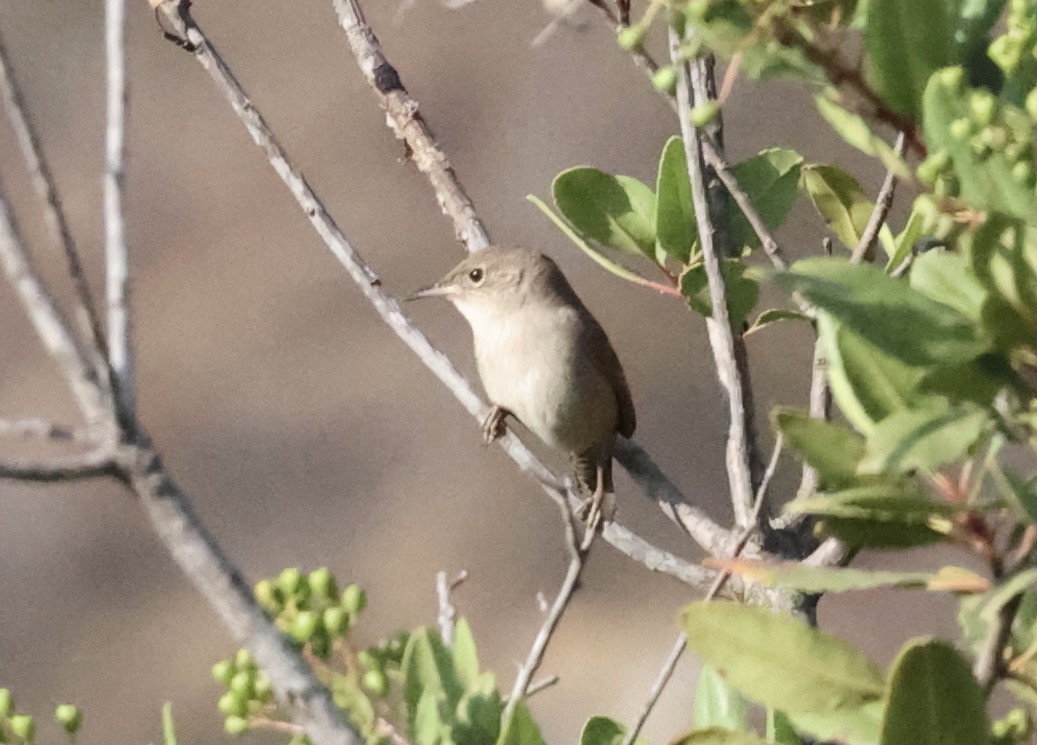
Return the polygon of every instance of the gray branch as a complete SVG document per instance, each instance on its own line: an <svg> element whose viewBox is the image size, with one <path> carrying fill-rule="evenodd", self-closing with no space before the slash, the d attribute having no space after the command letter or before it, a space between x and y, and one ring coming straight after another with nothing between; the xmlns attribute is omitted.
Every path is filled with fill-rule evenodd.
<svg viewBox="0 0 1037 745"><path fill-rule="evenodd" d="M850 261L855 264L863 261L873 247L875 242L893 204L897 179L893 170L889 169L886 174L875 203L873 210L856 246L853 250ZM894 145L894 151L898 157L902 157L906 147L906 136L904 131L900 131Z"/></svg>
<svg viewBox="0 0 1037 745"><path fill-rule="evenodd" d="M60 457L42 459L7 457L0 458L0 479L7 479L41 483L49 483L75 481L90 478L115 475L114 464L111 454L106 447L86 453Z"/></svg>

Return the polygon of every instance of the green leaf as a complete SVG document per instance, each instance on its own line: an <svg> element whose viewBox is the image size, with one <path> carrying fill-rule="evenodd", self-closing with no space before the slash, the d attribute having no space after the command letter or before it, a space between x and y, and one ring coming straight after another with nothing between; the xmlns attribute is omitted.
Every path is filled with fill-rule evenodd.
<svg viewBox="0 0 1037 745"><path fill-rule="evenodd" d="M428 707L433 705L422 700L430 696L434 704L441 700L452 710L460 699L464 691L455 669L452 654L443 644L437 631L421 626L411 634L405 648L401 664L404 680L404 699L407 708L409 728L413 733L418 726L431 726L431 714L424 712L425 720L419 725L417 719L420 706Z"/></svg>
<svg viewBox="0 0 1037 745"><path fill-rule="evenodd" d="M750 731L740 730L732 730L720 727L710 727L703 729L695 729L680 736L671 742L671 745L766 745L767 741L762 739L756 734Z"/></svg>
<svg viewBox="0 0 1037 745"><path fill-rule="evenodd" d="M447 739L444 735L448 734L449 728L442 718L440 711L440 702L443 696L441 691L431 688L426 688L422 691L414 708L410 733L411 741L433 745L437 745Z"/></svg>
<svg viewBox="0 0 1037 745"><path fill-rule="evenodd" d="M784 435L786 443L808 464L816 468L825 486L836 487L851 484L857 480L857 466L864 452L864 441L861 437L841 426L822 419L811 418L807 411L781 407L772 411L773 426Z"/></svg>
<svg viewBox="0 0 1037 745"><path fill-rule="evenodd" d="M469 691L479 686L481 682L476 644L469 625L465 618L459 618L455 625L452 653L457 676L464 690Z"/></svg>
<svg viewBox="0 0 1037 745"><path fill-rule="evenodd" d="M989 723L985 710L985 697L966 662L949 643L929 638L917 638L905 645L893 666L888 685L887 705L881 733L881 744L886 745L917 745L921 743L944 743L948 745L971 745L987 741L989 737Z"/></svg>
<svg viewBox="0 0 1037 745"><path fill-rule="evenodd" d="M843 244L852 249L857 245L874 208L873 204L859 183L853 176L834 166L814 164L803 167L801 182L816 209Z"/></svg>
<svg viewBox="0 0 1037 745"><path fill-rule="evenodd" d="M982 310L983 323L1002 349L1011 350L1020 347L1028 349L1033 355L1034 339L1037 335L1037 315L1033 310L1037 304L1037 236L1032 228L1026 228L1017 221L993 216L972 235L969 253L972 271L989 293L986 305Z"/></svg>
<svg viewBox="0 0 1037 745"><path fill-rule="evenodd" d="M744 333L743 336L747 336L775 323L785 320L797 320L810 321L809 317L805 314L798 311L794 311L782 309L767 309L759 314L756 319Z"/></svg>
<svg viewBox="0 0 1037 745"><path fill-rule="evenodd" d="M858 651L846 643L811 628L802 621L761 608L724 603L697 602L685 607L682 613L682 625L688 637L688 647L705 662L723 670L726 678L736 689L755 701L788 712L821 712L852 708L881 696L884 682L881 672Z"/></svg>
<svg viewBox="0 0 1037 745"><path fill-rule="evenodd" d="M922 95L931 74L936 70L954 61L954 49L944 0L870 0L865 35L869 66L869 78L879 94L899 113L916 119L921 110Z"/></svg>
<svg viewBox="0 0 1037 745"><path fill-rule="evenodd" d="M1026 480L1009 470L1004 470L996 461L990 464L990 472L1000 492L1013 504L1017 506L1019 515L1032 524L1037 522L1037 483L1033 478Z"/></svg>
<svg viewBox="0 0 1037 745"><path fill-rule="evenodd" d="M517 706L508 727L499 737L496 745L546 745L539 728L533 719L525 703L520 702Z"/></svg>
<svg viewBox="0 0 1037 745"><path fill-rule="evenodd" d="M911 268L909 279L911 287L933 300L954 308L974 322L980 322L982 308L987 300L988 293L973 273L966 257L962 255L937 251L930 251L916 258Z"/></svg>
<svg viewBox="0 0 1037 745"><path fill-rule="evenodd" d="M177 745L177 739L171 701L167 701L163 704L162 711L162 721L163 741L164 745Z"/></svg>
<svg viewBox="0 0 1037 745"><path fill-rule="evenodd" d="M965 455L984 434L991 422L990 415L986 410L969 404L952 406L945 400L927 401L923 407L895 412L878 423L869 435L864 456L858 467L859 473L907 472L917 468L934 470Z"/></svg>
<svg viewBox="0 0 1037 745"><path fill-rule="evenodd" d="M910 365L950 364L969 361L990 349L990 341L980 336L974 324L953 307L935 301L912 289L907 283L888 276L881 270L871 266L850 264L844 260L821 257L797 261L789 271L775 274L775 282L791 291L797 290L811 302L828 312L884 352Z"/></svg>
<svg viewBox="0 0 1037 745"><path fill-rule="evenodd" d="M744 262L735 258L722 259L721 270L725 281L730 319L733 326L739 328L757 302L759 291L758 283L749 277ZM680 278L680 290L692 308L707 318L712 315L712 306L705 266L701 263L697 263L685 269Z"/></svg>
<svg viewBox="0 0 1037 745"><path fill-rule="evenodd" d="M909 180L913 178L912 170L887 142L873 132L864 119L840 106L828 95L816 95L815 101L820 114L847 143L868 155L879 159L885 167L900 178Z"/></svg>
<svg viewBox="0 0 1037 745"><path fill-rule="evenodd" d="M584 725L580 735L579 745L622 745L625 739L626 731L625 726L607 717L601 716L591 716Z"/></svg>
<svg viewBox="0 0 1037 745"><path fill-rule="evenodd" d="M496 742L499 736L500 723L503 707L501 697L496 688L493 675L488 673L480 677L480 685L466 693L458 703L456 711L456 719L452 728L452 740L457 745L481 745Z"/></svg>
<svg viewBox="0 0 1037 745"><path fill-rule="evenodd" d="M683 140L675 135L669 139L663 149L658 169L655 224L659 245L667 254L683 264L687 264L698 236Z"/></svg>
<svg viewBox="0 0 1037 745"><path fill-rule="evenodd" d="M907 259L912 252L916 242L923 237L927 225L929 212L926 204L921 201L924 197L918 197L913 204L912 211L904 228L895 238L893 242L893 252L885 267L887 272L897 268Z"/></svg>
<svg viewBox="0 0 1037 745"><path fill-rule="evenodd" d="M796 199L802 156L793 151L780 148L771 148L733 166L731 171L768 227L774 230L784 222ZM730 218L733 244L739 246L759 247L760 240L741 211L733 206Z"/></svg>
<svg viewBox="0 0 1037 745"><path fill-rule="evenodd" d="M824 741L831 741L853 745L874 745L878 740L884 706L884 701L874 701L852 709L823 713L800 713L789 716L797 730L807 732Z"/></svg>
<svg viewBox="0 0 1037 745"><path fill-rule="evenodd" d="M1037 568L1032 567L1018 572L1007 579L1002 581L986 595L986 599L980 612L981 618L988 623L993 622L1003 606L1015 597L1034 588L1037 583Z"/></svg>
<svg viewBox="0 0 1037 745"><path fill-rule="evenodd" d="M693 722L696 729L718 728L732 730L744 730L748 727L747 706L741 695L731 688L715 668L709 665L703 665L700 671L695 693L693 709Z"/></svg>
<svg viewBox="0 0 1037 745"><path fill-rule="evenodd" d="M957 11L951 17L955 50L955 58L964 61L970 83L987 87L995 90L1002 84L1001 73L987 55L991 31L999 19L1006 0L962 0L951 7Z"/></svg>
<svg viewBox="0 0 1037 745"><path fill-rule="evenodd" d="M924 588L934 575L924 572L869 571L865 570L806 566L795 562L772 563L737 559L729 562L718 563L719 568L730 569L740 576L748 577L764 585L785 587L811 593L838 592L873 589L881 587Z"/></svg>
<svg viewBox="0 0 1037 745"><path fill-rule="evenodd" d="M600 243L633 255L644 255L654 260L656 199L650 188L635 179L624 176L615 176L594 168L576 167L561 172L554 180L552 187L555 202L559 210L580 233Z"/></svg>
<svg viewBox="0 0 1037 745"><path fill-rule="evenodd" d="M924 374L924 369L910 366L883 352L825 312L820 312L817 323L828 367L828 377L834 398L843 414L858 431L865 433L870 432L876 422L918 400L915 389Z"/></svg>
<svg viewBox="0 0 1037 745"><path fill-rule="evenodd" d="M789 718L784 712L768 707L767 713L766 740L779 745L801 745L802 739L796 731Z"/></svg>

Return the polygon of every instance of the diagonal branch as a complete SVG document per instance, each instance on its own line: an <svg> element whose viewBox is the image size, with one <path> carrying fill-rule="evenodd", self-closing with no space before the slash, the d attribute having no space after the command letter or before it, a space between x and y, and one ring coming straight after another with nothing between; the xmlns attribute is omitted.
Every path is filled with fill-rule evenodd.
<svg viewBox="0 0 1037 745"><path fill-rule="evenodd" d="M26 105L2 38L0 38L0 91L6 112L31 178L34 188L43 204L44 219L54 244L60 248L64 255L77 300L74 316L79 327L88 353L94 357L93 362L103 383L107 388L109 372L104 354L94 350L104 350L105 344L98 314L92 298L79 255L48 163L44 155L39 138L32 125Z"/></svg>
<svg viewBox="0 0 1037 745"><path fill-rule="evenodd" d="M0 457L0 479L10 479L31 482L48 483L74 481L89 478L115 475L113 456L108 448L102 448L85 453L68 456L39 459L12 457Z"/></svg>
<svg viewBox="0 0 1037 745"><path fill-rule="evenodd" d="M871 250L888 215L893 203L897 181L894 171L890 169L886 173L872 212L861 236L851 255L851 263L861 263ZM902 157L906 147L906 134L900 130L894 145L894 151L898 157Z"/></svg>
<svg viewBox="0 0 1037 745"><path fill-rule="evenodd" d="M114 375L120 408L131 415L135 410L135 382L129 297L130 287L129 256L123 207L127 89L125 57L126 0L105 0L105 37L107 94L106 117L105 166L103 182L105 241L106 283L109 359Z"/></svg>
<svg viewBox="0 0 1037 745"><path fill-rule="evenodd" d="M291 163L281 145L220 55L189 14L187 3L169 0L158 7L195 50L194 56L207 72L237 114L252 138L263 150L274 169L288 188L327 247L339 261L380 316L478 422L483 422L488 409L470 385L444 354L434 347L402 311L397 301L382 288L380 278L361 258L343 234L297 168ZM696 577L695 584L705 575L694 566L649 544L615 522L605 526L602 532L604 539L616 548L652 569L666 572L685 581ZM533 476L545 492L555 501L566 496L563 480L556 476L519 440L509 433L497 441L519 467ZM729 532L710 521L696 526L704 546L724 543Z"/></svg>
<svg viewBox="0 0 1037 745"><path fill-rule="evenodd" d="M350 48L363 75L378 97L380 104L387 114L387 122L398 138L406 143L409 155L421 172L428 177L443 213L453 221L456 236L470 252L481 250L490 244L489 236L471 201L458 180L450 163L418 109L418 103L410 95L402 83L398 72L389 62L382 51L379 40L367 22L357 0L331 0L342 28L346 33Z"/></svg>

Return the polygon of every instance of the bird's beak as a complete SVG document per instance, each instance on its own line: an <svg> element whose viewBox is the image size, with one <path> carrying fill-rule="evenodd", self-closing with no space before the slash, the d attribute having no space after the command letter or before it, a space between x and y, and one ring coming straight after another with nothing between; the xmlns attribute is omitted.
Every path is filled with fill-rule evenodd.
<svg viewBox="0 0 1037 745"><path fill-rule="evenodd" d="M404 299L407 301L411 301L424 298L435 297L442 297L451 294L451 289L449 285L444 286L437 283L426 288L421 289Z"/></svg>

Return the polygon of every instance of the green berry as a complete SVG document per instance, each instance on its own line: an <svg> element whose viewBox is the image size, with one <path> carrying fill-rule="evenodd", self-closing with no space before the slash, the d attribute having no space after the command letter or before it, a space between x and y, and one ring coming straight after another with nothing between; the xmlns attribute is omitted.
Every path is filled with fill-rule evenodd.
<svg viewBox="0 0 1037 745"><path fill-rule="evenodd" d="M719 107L715 101L708 101L697 105L692 108L690 114L691 121L695 126L700 128L706 126L713 121L719 112Z"/></svg>
<svg viewBox="0 0 1037 745"><path fill-rule="evenodd" d="M388 687L388 682L386 676L381 670L373 669L366 671L362 677L362 686L378 697L382 697L386 694Z"/></svg>
<svg viewBox="0 0 1037 745"><path fill-rule="evenodd" d="M334 636L339 636L344 634L349 629L350 621L350 617L349 612L339 606L332 606L324 610L322 616L323 624L328 633Z"/></svg>
<svg viewBox="0 0 1037 745"><path fill-rule="evenodd" d="M351 584L342 591L341 596L340 605L347 611L354 616L363 611L367 603L367 595L357 584Z"/></svg>
<svg viewBox="0 0 1037 745"><path fill-rule="evenodd" d="M0 688L0 718L6 718L14 709L14 700L9 688Z"/></svg>
<svg viewBox="0 0 1037 745"><path fill-rule="evenodd" d="M382 663L378 656L370 650L362 650L357 654L357 659L362 668L366 670L375 669L379 669L382 667Z"/></svg>
<svg viewBox="0 0 1037 745"><path fill-rule="evenodd" d="M969 137L973 130L973 124L968 118L959 118L952 121L948 131L953 138L958 141L962 141Z"/></svg>
<svg viewBox="0 0 1037 745"><path fill-rule="evenodd" d="M1000 151L1004 149L1008 142L1009 136L1007 131L1003 127L989 126L981 131L979 136L984 145L994 151Z"/></svg>
<svg viewBox="0 0 1037 745"><path fill-rule="evenodd" d="M56 707L54 715L57 722L62 725L69 734L73 734L77 732L81 725L82 721L82 713L78 706L70 704L61 704Z"/></svg>
<svg viewBox="0 0 1037 745"><path fill-rule="evenodd" d="M242 648L235 653L233 664L235 671L250 670L256 669L256 663L250 652L246 649Z"/></svg>
<svg viewBox="0 0 1037 745"><path fill-rule="evenodd" d="M1035 174L1033 164L1028 161L1024 160L1016 163L1012 166L1011 173L1012 177L1016 182L1025 186L1030 184L1034 179Z"/></svg>
<svg viewBox="0 0 1037 745"><path fill-rule="evenodd" d="M214 679L221 684L228 685L234 675L235 670L231 660L227 659L219 661L212 666L211 670L211 674Z"/></svg>
<svg viewBox="0 0 1037 745"><path fill-rule="evenodd" d="M34 740L35 736L35 724L32 716L21 714L11 716L8 720L8 724L12 733L21 740L28 742Z"/></svg>
<svg viewBox="0 0 1037 745"><path fill-rule="evenodd" d="M338 596L338 590L333 576L327 567L321 567L310 572L307 579L312 596L332 600Z"/></svg>
<svg viewBox="0 0 1037 745"><path fill-rule="evenodd" d="M320 618L317 613L307 610L303 610L298 612L292 621L289 631L290 635L298 641L305 642L311 639L318 628L320 624Z"/></svg>
<svg viewBox="0 0 1037 745"><path fill-rule="evenodd" d="M927 158L918 165L917 170L917 174L920 181L927 185L932 186L936 181L938 177L947 167L951 161L949 153L945 150L938 150L930 153Z"/></svg>
<svg viewBox="0 0 1037 745"><path fill-rule="evenodd" d="M304 585L301 571L295 567L292 567L283 569L276 581L277 587L281 589L287 599L299 593Z"/></svg>
<svg viewBox="0 0 1037 745"><path fill-rule="evenodd" d="M226 691L217 701L217 707L220 712L226 716L244 716L247 711L248 700L230 691Z"/></svg>
<svg viewBox="0 0 1037 745"><path fill-rule="evenodd" d="M233 715L226 717L224 724L224 728L227 733L233 736L242 735L249 727L247 720L242 716Z"/></svg>
<svg viewBox="0 0 1037 745"><path fill-rule="evenodd" d="M970 94L969 101L970 112L974 122L981 126L987 126L993 122L995 110L995 101L993 96L987 90L981 90Z"/></svg>
<svg viewBox="0 0 1037 745"><path fill-rule="evenodd" d="M281 589L268 579L264 579L255 584L254 593L258 603L269 612L276 613L283 607L284 601L284 595Z"/></svg>
<svg viewBox="0 0 1037 745"><path fill-rule="evenodd" d="M961 89L964 81L964 70L959 67L951 67L943 70L938 73L940 84L949 91L956 91Z"/></svg>
<svg viewBox="0 0 1037 745"><path fill-rule="evenodd" d="M667 65L658 69L652 76L652 84L657 91L670 95L674 95L676 89L678 78L677 73L673 66Z"/></svg>
<svg viewBox="0 0 1037 745"><path fill-rule="evenodd" d="M254 690L254 682L257 674L255 670L249 670L236 673L231 680L228 686L229 690L239 697L246 700L252 697Z"/></svg>
<svg viewBox="0 0 1037 745"><path fill-rule="evenodd" d="M617 42L620 47L627 51L632 51L641 47L645 37L646 29L639 25L622 27L617 33Z"/></svg>
<svg viewBox="0 0 1037 745"><path fill-rule="evenodd" d="M265 703L270 700L273 694L273 690L272 683L269 676L265 672L261 671L257 673L253 686L255 699Z"/></svg>

